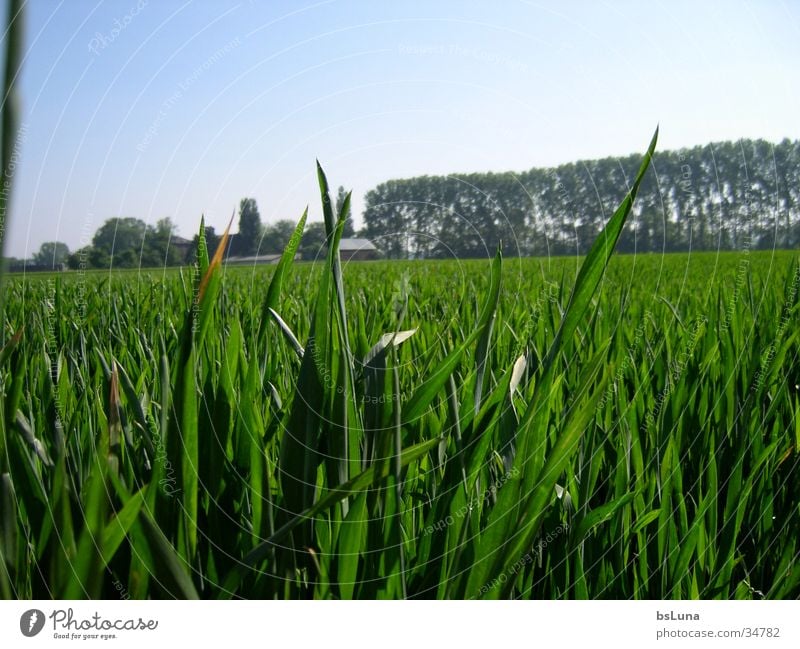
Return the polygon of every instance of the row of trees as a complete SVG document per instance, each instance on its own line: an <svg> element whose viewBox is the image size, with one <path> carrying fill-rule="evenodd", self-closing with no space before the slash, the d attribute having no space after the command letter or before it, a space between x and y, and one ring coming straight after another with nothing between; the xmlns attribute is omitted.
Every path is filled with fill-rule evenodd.
<svg viewBox="0 0 800 649"><path fill-rule="evenodd" d="M481 257L491 255L501 240L506 255L584 254L627 191L641 159L637 154L625 157L576 162L547 169L533 169L520 173L484 173L418 177L384 182L366 194L363 235L369 238L391 258ZM621 252L672 251L779 247L791 249L800 245L800 142L785 140L775 146L763 140L743 140L657 153L638 194L634 211L619 241Z"/></svg>
<svg viewBox="0 0 800 649"><path fill-rule="evenodd" d="M239 211L238 232L230 237L230 242L227 255L237 257L243 257L259 255L280 254L288 243L296 227L296 221L284 219L269 225L262 224L260 215L255 199L245 198L240 203ZM298 251L304 259L314 259L319 255L327 242L323 222L313 222L307 225ZM213 228L206 228L207 243L210 250L214 250L220 237ZM336 200L336 211L340 210L346 196L344 187L339 186ZM348 218L345 224L343 237L352 237L355 233L352 218ZM197 235L193 241L192 251L196 250Z"/></svg>
<svg viewBox="0 0 800 649"><path fill-rule="evenodd" d="M13 271L27 267L57 268L68 261L70 253L68 246L61 242L44 242L38 251L29 260L19 259L12 257L4 259L5 264Z"/></svg>
<svg viewBox="0 0 800 649"><path fill-rule="evenodd" d="M238 232L231 236L227 252L228 257L244 257L261 255L280 254L288 243L296 227L296 222L288 219L280 220L270 225L263 225L255 199L246 198L241 200L239 210ZM316 259L322 252L326 243L325 229L323 222L313 222L307 225L298 251L302 258L308 260ZM208 250L214 250L219 242L220 236L213 227L206 227L205 232ZM343 237L353 237L355 232L351 216L346 220L343 233ZM336 209L338 214L342 206L347 192L340 185L336 199ZM195 234L189 254L189 260L193 261L199 237Z"/></svg>
<svg viewBox="0 0 800 649"><path fill-rule="evenodd" d="M418 177L384 182L366 194L362 236L370 239L390 258L482 257L491 255L501 241L506 255L521 256L585 253L627 191L640 162L638 154L624 157L585 161L518 173L484 173ZM775 146L763 140L743 140L657 153L642 185L632 214L617 245L621 252L675 251L756 248L794 248L800 246L800 141L784 140ZM151 226L136 218L116 218L107 220L95 234L91 244L71 254L62 242L45 243L32 262L51 268L65 262L74 268L141 267L173 266L193 262L198 238L189 243L176 237L176 227L168 217ZM230 238L227 257L280 254L295 229L295 221L283 220L264 226L255 199L245 198L239 204L238 232ZM309 223L298 251L304 259L317 259L326 244L323 223ZM214 251L220 237L210 226L206 231L208 248ZM352 219L347 219L344 237L355 236ZM336 201L338 211L346 194L340 186Z"/></svg>
<svg viewBox="0 0 800 649"><path fill-rule="evenodd" d="M30 260L6 259L11 270L59 270L64 266L74 269L91 268L109 268L113 262L113 267L126 268L179 265L185 262L186 247L177 245L176 228L170 218L161 219L154 225L148 225L140 219L125 217L108 219L94 234L91 244L71 253L64 242L45 242Z"/></svg>
<svg viewBox="0 0 800 649"><path fill-rule="evenodd" d="M177 229L169 217L161 219L154 225L148 225L136 218L126 217L109 219L98 229L92 239L92 245L80 249L71 255L68 260L69 267L75 269L84 267L97 268L107 268L111 266L121 268L154 267L179 265L184 262L185 251L173 244Z"/></svg>
<svg viewBox="0 0 800 649"><path fill-rule="evenodd" d="M24 270L60 269L65 265L72 269L95 268L134 268L176 266L195 262L198 243L198 234L190 243L178 236L176 226L170 218L163 218L154 225L149 225L137 218L122 217L109 219L95 232L91 244L71 253L67 245L61 242L45 242L30 260L6 259L12 270ZM238 231L230 237L226 256L231 257L277 254L281 253L295 230L296 221L282 220L270 225L263 225L255 198L241 199L239 208ZM324 223L314 222L306 228L299 251L303 259L315 259L321 254L326 242ZM221 237L212 226L205 229L207 248L214 252ZM352 219L347 219L344 236L354 236ZM337 196L337 210L341 207L346 193L341 186Z"/></svg>

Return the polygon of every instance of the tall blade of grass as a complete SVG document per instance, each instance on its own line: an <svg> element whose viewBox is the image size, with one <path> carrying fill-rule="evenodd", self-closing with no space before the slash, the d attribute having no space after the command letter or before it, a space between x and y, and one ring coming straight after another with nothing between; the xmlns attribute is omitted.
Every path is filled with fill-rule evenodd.
<svg viewBox="0 0 800 649"><path fill-rule="evenodd" d="M331 290L330 273L323 271L316 297L311 328L304 350L291 408L285 418L283 437L281 441L279 462L281 487L288 514L297 514L313 504L317 469L321 459L318 448L321 429L326 421L325 409L330 400L330 393L335 389L330 359L331 351L331 327L330 314Z"/></svg>
<svg viewBox="0 0 800 649"><path fill-rule="evenodd" d="M24 328L24 324L14 333L7 343L4 344L2 348L0 348L0 367L4 366L13 351L18 345L22 338Z"/></svg>
<svg viewBox="0 0 800 649"><path fill-rule="evenodd" d="M105 431L100 434L92 461L90 476L81 491L83 522L83 529L78 539L77 550L75 557L71 564L71 571L64 591L60 596L65 599L96 598L100 597L102 586L102 572L105 564L103 546L105 521L110 503L109 499L110 489L108 475L117 473L119 458L114 448L119 430L118 409L118 390L116 380L116 368L113 366L109 386Z"/></svg>
<svg viewBox="0 0 800 649"><path fill-rule="evenodd" d="M145 500L146 492L145 486L133 496L129 498L122 508L104 527L100 544L102 555L102 561L105 566L109 564L127 536L138 517Z"/></svg>
<svg viewBox="0 0 800 649"><path fill-rule="evenodd" d="M543 362L543 374L539 382L542 387L537 389L536 395L545 395L555 369L555 360L562 352L565 341L571 339L589 307L599 285L631 209L641 183L652 159L658 136L658 128L656 128L631 188L595 241L582 264L568 302L560 326ZM527 409L523 425L530 420L540 411L535 407ZM539 406L535 399L532 406Z"/></svg>
<svg viewBox="0 0 800 649"><path fill-rule="evenodd" d="M6 575L15 575L18 567L17 560L19 550L18 543L19 536L18 523L19 513L17 507L17 499L10 473L2 473L0 477L0 555L0 578ZM10 579L4 580L4 586L10 587ZM10 594L3 592L3 598L9 598Z"/></svg>
<svg viewBox="0 0 800 649"><path fill-rule="evenodd" d="M611 502L594 509L584 516L575 526L575 528L571 535L571 542L574 547L584 541L594 528L608 520L623 507L632 501L634 493L628 493L623 496Z"/></svg>
<svg viewBox="0 0 800 649"><path fill-rule="evenodd" d="M201 215L201 220L198 235L198 244L196 252L196 261L198 273L198 277L203 278L207 273L210 261L205 230L205 226L204 215Z"/></svg>
<svg viewBox="0 0 800 649"><path fill-rule="evenodd" d="M218 244L214 255L196 288L195 307L199 309L199 320L193 323L193 329L192 333L196 333L196 345L199 349L202 344L213 313L213 306L216 300L221 282L221 265L227 246L233 220L232 216Z"/></svg>
<svg viewBox="0 0 800 649"><path fill-rule="evenodd" d="M178 418L170 432L170 439L176 436L179 443L179 450L176 456L176 466L180 467L180 485L182 504L182 514L178 531L179 550L185 558L189 559L194 556L196 550L197 534L199 450L198 423L198 402L196 380L197 353L194 345L189 341L188 356L179 368L175 404L175 412Z"/></svg>
<svg viewBox="0 0 800 649"><path fill-rule="evenodd" d="M39 551L44 552L49 547L52 559L50 570L53 591L63 593L72 574L72 563L77 555L77 545L75 539L75 529L72 510L75 486L71 484L67 471L66 450L63 436L56 428L55 461L55 469L53 473L49 500L48 513L44 520L37 541Z"/></svg>
<svg viewBox="0 0 800 649"><path fill-rule="evenodd" d="M696 551L702 523L701 524L702 517L698 514L687 534L681 539L680 548L671 577L672 591L675 599L682 599L686 597L686 593L682 592L681 585L682 581L686 578L690 562Z"/></svg>
<svg viewBox="0 0 800 649"><path fill-rule="evenodd" d="M403 408L403 418L406 423L411 422L421 417L434 398L439 394L449 377L458 365L467 349L480 337L493 320L499 298L500 291L502 256L499 247L492 264L490 287L486 301L474 329L460 346L449 354L439 365L436 371L418 387Z"/></svg>
<svg viewBox="0 0 800 649"><path fill-rule="evenodd" d="M500 494L497 505L490 514L486 529L479 542L478 560L470 571L468 586L469 592L477 592L487 583L500 566L515 562L530 544L541 523L541 517L557 477L556 471L560 471L575 450L575 445L580 431L573 430L574 437L563 432L545 465L541 466L536 455L543 453L549 409L546 405L549 401L554 379L555 361L562 352L565 342L571 339L589 306L607 266L655 149L658 133L657 127L640 166L631 189L597 238L582 264L557 333L543 362L543 369L532 400L520 424L517 436L520 444L515 457L514 466L522 477L512 479ZM510 556L505 548L513 520L520 516L513 511L524 512L523 527L517 533L518 542L512 545L514 554L523 551L517 556ZM581 421L589 413L583 412L577 420Z"/></svg>
<svg viewBox="0 0 800 649"><path fill-rule="evenodd" d="M8 569L8 566L2 546L0 544L0 599L7 600L12 599L12 586L11 584L12 576Z"/></svg>
<svg viewBox="0 0 800 649"><path fill-rule="evenodd" d="M269 313L275 320L287 340L292 347L299 358L302 359L305 351L294 333L289 326L276 311L269 307Z"/></svg>
<svg viewBox="0 0 800 649"><path fill-rule="evenodd" d="M83 518L84 526L78 541L76 554L70 566L69 580L63 592L58 596L65 599L97 598L100 594L103 563L102 534L104 520L107 509L105 473L107 467L101 466L108 461L107 457L96 457L93 473L84 486L87 494L83 503Z"/></svg>
<svg viewBox="0 0 800 649"><path fill-rule="evenodd" d="M258 363L254 357L250 362L243 387L240 394L241 398L238 408L240 425L238 435L240 452L238 459L240 466L246 467L248 479L251 516L252 539L254 543L262 538L264 490L264 477L266 461L264 451L264 422L261 414L255 406L258 393L260 389Z"/></svg>
<svg viewBox="0 0 800 649"><path fill-rule="evenodd" d="M492 313L490 318L480 335L475 353L476 363L476 373L474 391L474 411L476 416L479 413L482 399L482 395L485 388L485 380L486 366L491 349L491 341L496 315L496 309Z"/></svg>
<svg viewBox="0 0 800 649"><path fill-rule="evenodd" d="M394 398L400 398L390 390L386 380L389 369L388 357L392 348L398 346L410 338L418 330L412 329L383 335L362 360L364 389L364 421L365 445L364 462L365 466L373 462L388 462L391 456L391 438L389 431L394 410L392 403Z"/></svg>
<svg viewBox="0 0 800 649"><path fill-rule="evenodd" d="M132 556L129 587L135 594L141 590L148 593L147 586L152 578L166 590L166 595L179 599L200 599L191 579L184 568L186 564L179 556L151 515L151 485L145 487L135 494L131 494L120 479L110 474L109 481L117 496L124 504L118 515L108 523L102 533L102 539L107 542L109 551L119 542L121 534L129 539Z"/></svg>
<svg viewBox="0 0 800 649"><path fill-rule="evenodd" d="M263 343L271 313L277 317L276 311L279 307L279 301L284 279L293 261L302 238L309 209L306 207L291 237L284 250L270 282L262 307L258 338L259 344Z"/></svg>
<svg viewBox="0 0 800 649"><path fill-rule="evenodd" d="M521 515L519 528L511 535L509 542L503 547L504 553L499 564L504 572L530 549L542 522L546 510L555 492L556 482L565 469L571 456L577 449L578 442L594 417L597 403L601 397L605 385L606 377L602 376L598 379L600 368L604 365L607 347L607 342L589 363L581 384L576 391L575 404L569 410L564 421L563 428L540 473L532 493L524 507L520 507ZM510 580L495 592L507 595L513 584ZM592 393L589 388L596 381L600 381L597 387ZM506 487L501 492L501 496L511 490ZM508 486L516 484L512 476ZM585 397L584 403L579 406L579 400Z"/></svg>
<svg viewBox="0 0 800 649"><path fill-rule="evenodd" d="M119 379L129 405L133 408L134 414L135 422L141 434L151 461L155 456L156 452L153 440L153 433L141 402L131 381L127 373L115 358L114 362L118 373Z"/></svg>
<svg viewBox="0 0 800 649"><path fill-rule="evenodd" d="M328 450L328 480L343 481L351 474L350 457L359 442L361 423L353 419L355 402L352 356L347 336L344 300L338 249L344 225L343 217L335 223L324 172L318 162L317 169L328 236L326 267L321 276L316 298L311 328L301 364L295 396L287 420L280 450L280 480L288 512L296 515L313 504L317 469L321 459L319 448L323 442ZM355 467L361 464L353 457Z"/></svg>
<svg viewBox="0 0 800 649"><path fill-rule="evenodd" d="M322 203L323 217L324 221L326 238L328 242L329 250L332 243L337 224L337 220L334 211L334 207L330 197L330 193L328 181L319 161L320 160L316 160L316 168Z"/></svg>
<svg viewBox="0 0 800 649"><path fill-rule="evenodd" d="M338 345L333 345L332 350L337 357L340 375L339 385L334 393L334 410L332 420L341 428L341 432L334 430L335 438L331 444L334 457L339 457L339 479L344 480L355 474L360 468L359 452L363 426L360 412L356 409L355 378L353 364L354 355L351 348L347 326L348 322L345 303L345 294L339 250L339 244L350 208L351 192L347 192L338 214L334 214L327 178L321 166L317 160L317 172L329 246L328 257L328 267L332 274L335 306L332 310L337 332Z"/></svg>
<svg viewBox="0 0 800 649"><path fill-rule="evenodd" d="M184 568L185 565L159 527L152 519L148 513L140 509L141 513L138 523L140 525L149 548L148 555L153 558L153 565L149 567L150 572L154 575L170 589L168 595L180 599L199 599L199 596L192 582L191 578Z"/></svg>
<svg viewBox="0 0 800 649"><path fill-rule="evenodd" d="M720 534L719 545L719 566L715 566L714 584L722 590L722 596L729 597L730 593L731 579L736 561L737 541L742 530L742 526L750 497L752 493L756 478L776 451L781 440L776 439L757 457L746 478L743 475L744 458L741 452L729 481L725 512L725 520Z"/></svg>
<svg viewBox="0 0 800 649"><path fill-rule="evenodd" d="M362 491L355 497L346 517L342 522L342 527L338 539L337 559L338 563L337 581L339 585L339 591L342 599L352 599L357 580L361 552L363 551L366 539L367 523L366 492Z"/></svg>
<svg viewBox="0 0 800 649"><path fill-rule="evenodd" d="M221 285L221 264L226 249L233 216L221 238L213 258L209 261L206 269L194 286L195 295L184 320L180 338L179 358L173 383L174 403L171 413L168 440L168 457L172 466L179 467L179 481L183 505L178 528L178 549L187 561L194 557L197 547L197 539L199 484L199 453L200 445L198 421L198 397L197 374L198 354L201 349L214 312L214 305ZM199 269L204 266L204 233L201 228L197 253ZM177 513L172 503L169 517L173 518ZM211 444L213 440L203 439L204 444Z"/></svg>
<svg viewBox="0 0 800 649"><path fill-rule="evenodd" d="M490 461L490 449L497 439L492 432L501 426L505 412L511 408L510 401L512 386L519 379L514 370L522 365L519 358L513 367L508 369L503 377L484 402L480 412L463 436L464 469L465 475L461 473L461 462L449 462L446 468L446 476L442 483L451 485L452 496L448 498L436 498L425 521L424 533L418 542L415 578L422 579L427 589L436 589L449 599L464 598L463 571L472 563L478 530L464 525L461 533L470 535L470 541L468 545L452 530L457 525L446 525L444 534L438 529L443 521L461 521L465 510L474 509L469 522L478 521L482 514L482 508L474 505L482 502L488 491L480 479ZM507 471L501 479L505 480L513 475ZM438 573L434 567L437 561L442 564ZM453 573L459 574L457 578L447 577ZM506 488L507 483L503 481L502 488ZM459 481L466 484L455 485ZM456 551L452 552L455 543Z"/></svg>
<svg viewBox="0 0 800 649"><path fill-rule="evenodd" d="M0 118L2 125L0 148L0 186L3 190L0 194L0 254L0 289L3 285L5 241L5 234L9 228L9 207L11 203L11 189L13 170L9 169L14 153L18 131L18 117L19 107L18 90L18 77L21 65L24 31L23 14L23 2L19 0L9 0L8 7L4 59L3 96L0 102ZM0 290L0 320L2 324L5 298L5 291ZM4 327L0 326L0 344L3 344L5 335Z"/></svg>
<svg viewBox="0 0 800 649"><path fill-rule="evenodd" d="M339 502L372 486L387 476L393 468L387 464L382 464L379 470L373 465L350 480L331 489L308 509L292 518L265 541L257 546L245 556L242 562L242 566L253 566L265 558L272 547L276 546L293 530L305 522L310 521L319 514L329 509ZM400 467L405 467L424 456L440 444L440 437L418 444L403 450L398 461ZM243 575L242 567L232 572L226 580L224 588L230 596L234 593Z"/></svg>

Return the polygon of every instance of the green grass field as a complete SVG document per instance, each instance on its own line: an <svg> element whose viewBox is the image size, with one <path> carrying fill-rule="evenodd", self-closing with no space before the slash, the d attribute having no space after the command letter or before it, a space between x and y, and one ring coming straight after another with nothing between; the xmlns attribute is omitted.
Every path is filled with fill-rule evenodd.
<svg viewBox="0 0 800 649"><path fill-rule="evenodd" d="M0 595L21 598L231 598L797 598L800 594L800 489L797 478L800 425L798 317L800 269L796 252L614 256L602 273L627 211L625 202L586 258L341 263L333 251L317 264L292 265L294 239L279 267L226 269L201 251L199 266L175 272L76 273L7 278L0 371L0 526ZM344 220L326 210L326 221L336 241Z"/></svg>

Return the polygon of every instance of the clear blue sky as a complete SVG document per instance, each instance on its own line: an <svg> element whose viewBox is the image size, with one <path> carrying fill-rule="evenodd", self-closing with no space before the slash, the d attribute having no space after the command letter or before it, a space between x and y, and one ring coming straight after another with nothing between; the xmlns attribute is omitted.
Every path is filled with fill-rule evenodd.
<svg viewBox="0 0 800 649"><path fill-rule="evenodd" d="M63 240L74 250L109 216L134 216L151 223L164 216L173 217L182 236L191 237L203 212L212 225L222 228L241 197L255 196L264 220L297 219L307 203L320 219L313 160L319 157L333 184L353 189L358 222L365 192L383 180L422 174L492 170L514 170L644 150L657 121L661 123L660 149L727 139L800 137L800 2L530 2L521 0L384 2L347 0L284 2L205 0L28 0L26 52L21 87L25 136L15 182L7 256L30 256L44 240Z"/></svg>

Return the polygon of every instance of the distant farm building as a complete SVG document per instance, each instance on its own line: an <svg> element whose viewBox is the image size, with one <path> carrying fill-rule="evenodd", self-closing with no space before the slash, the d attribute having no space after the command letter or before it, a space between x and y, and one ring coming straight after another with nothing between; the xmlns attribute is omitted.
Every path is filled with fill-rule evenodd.
<svg viewBox="0 0 800 649"><path fill-rule="evenodd" d="M340 242L339 250L341 259L346 261L353 260L372 260L380 258L380 253L373 243L367 239L361 238L343 238Z"/></svg>
<svg viewBox="0 0 800 649"><path fill-rule="evenodd" d="M175 235L170 238L169 245L178 250L180 255L181 259L187 259L194 243L191 240Z"/></svg>
<svg viewBox="0 0 800 649"><path fill-rule="evenodd" d="M281 254L267 254L263 255L229 257L226 261L226 265L254 265L277 264L281 257ZM295 260L300 260L300 255L299 254L295 255Z"/></svg>
<svg viewBox="0 0 800 649"><path fill-rule="evenodd" d="M29 260L18 260L9 264L7 270L11 273L23 273L46 272L59 272L67 270L67 266L65 263L51 264L39 264Z"/></svg>

